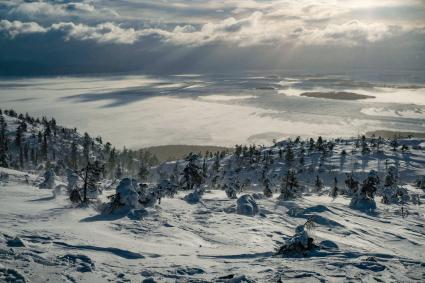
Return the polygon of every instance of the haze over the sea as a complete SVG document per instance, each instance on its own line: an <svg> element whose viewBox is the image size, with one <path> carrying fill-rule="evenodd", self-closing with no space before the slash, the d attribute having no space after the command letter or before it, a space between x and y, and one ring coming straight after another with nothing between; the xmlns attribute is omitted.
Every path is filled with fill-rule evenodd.
<svg viewBox="0 0 425 283"><path fill-rule="evenodd" d="M351 79L355 75L295 74L289 75L283 71L271 73L250 73L234 75L200 75L154 76L132 75L68 77L52 77L25 79L0 79L0 103L3 108L13 108L21 112L55 117L62 123L93 134L97 134L116 145L137 148L156 145L185 144L232 146L238 143L270 144L273 139L300 136L305 137L314 136L349 137L375 130L383 130L425 132L425 85L414 78L421 74L416 72L401 73L397 76L404 79L396 82L391 78L371 81ZM357 94L361 99L346 99L345 94ZM316 93L319 97L308 97L301 94Z"/></svg>

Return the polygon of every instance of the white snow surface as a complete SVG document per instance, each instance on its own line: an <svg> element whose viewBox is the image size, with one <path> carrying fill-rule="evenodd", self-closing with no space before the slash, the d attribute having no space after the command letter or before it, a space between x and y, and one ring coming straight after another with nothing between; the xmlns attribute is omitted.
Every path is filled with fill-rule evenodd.
<svg viewBox="0 0 425 283"><path fill-rule="evenodd" d="M235 206L235 200L228 200L223 191L215 191L204 194L203 204L188 204L179 197L172 199L164 199L160 207L141 221L134 221L127 218L99 217L97 212L90 208L74 209L64 195L52 198L51 192L20 183L12 182L0 187L0 260L5 269L0 266L0 281L5 278L5 270L12 270L30 282L88 282L138 282L151 277L158 282L227 282L222 277L244 275L254 282L276 282L280 278L285 282L317 282L321 281L342 282L348 280L368 282L423 282L425 262L423 256L425 249L424 206L408 206L411 215L404 219L395 213L400 207L379 205L375 216L349 209L349 199L341 198L334 200L327 196L307 196L296 201L279 203L277 198L258 200L261 212L258 216L252 217L226 212L227 208ZM294 209L301 211L306 208L320 216L323 222L314 229L313 235L318 242L325 240L332 241L339 248L328 250L323 250L314 257L289 259L272 257L275 248L293 234L294 228L306 221L302 217L289 217ZM24 242L25 247L7 247L7 239L18 237ZM364 260L369 257L374 257L376 262Z"/></svg>

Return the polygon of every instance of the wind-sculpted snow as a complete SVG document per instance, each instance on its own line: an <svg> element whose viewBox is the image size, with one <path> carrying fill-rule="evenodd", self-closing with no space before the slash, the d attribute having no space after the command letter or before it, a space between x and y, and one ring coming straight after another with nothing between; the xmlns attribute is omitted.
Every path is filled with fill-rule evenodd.
<svg viewBox="0 0 425 283"><path fill-rule="evenodd" d="M190 281L217 282L266 282L307 280L330 281L349 280L360 281L410 282L423 280L425 234L423 206L408 205L410 216L403 218L395 213L398 209L397 205L377 206L377 216L350 209L348 199L340 197L334 200L328 196L307 196L296 201L299 213L291 216L290 209L294 210L293 201L281 202L276 198L255 200L266 214L249 217L224 211L228 207L234 205L235 200L228 199L224 191L206 192L203 197L203 203L189 204L182 199L184 193L173 199L164 199L156 214L149 215L141 221L124 218L109 221L91 222L80 222L83 218L98 214L91 209L66 209L57 213L56 209L65 205L67 201L63 195L50 201L34 202L30 200L46 197L52 192L13 182L0 188L0 196L3 201L0 207L0 225L9 238L19 237L26 243L24 247L8 247L6 235L0 236L0 259L4 267L0 267L0 278L16 278L33 282L45 282L46 278L56 282L68 280L79 282L93 282L95 278L102 280L141 282L149 277L158 282ZM277 248L292 238L295 227L303 224L311 216L316 216L316 225L311 234L319 248L307 258L282 258L273 256Z"/></svg>

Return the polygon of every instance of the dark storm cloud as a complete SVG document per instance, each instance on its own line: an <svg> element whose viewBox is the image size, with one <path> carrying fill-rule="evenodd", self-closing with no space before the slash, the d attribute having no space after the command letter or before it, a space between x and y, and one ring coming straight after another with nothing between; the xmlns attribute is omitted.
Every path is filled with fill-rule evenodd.
<svg viewBox="0 0 425 283"><path fill-rule="evenodd" d="M2 47L0 58L0 74L40 74L131 71L157 72L202 71L214 71L249 68L315 67L319 68L379 65L390 67L394 65L414 68L424 66L424 20L419 15L425 8L424 0L397 1L393 0L367 1L323 1L319 4L315 1L304 0L296 1L272 0L268 1L204 0L161 1L157 0L37 1L8 0L0 3L0 43Z"/></svg>

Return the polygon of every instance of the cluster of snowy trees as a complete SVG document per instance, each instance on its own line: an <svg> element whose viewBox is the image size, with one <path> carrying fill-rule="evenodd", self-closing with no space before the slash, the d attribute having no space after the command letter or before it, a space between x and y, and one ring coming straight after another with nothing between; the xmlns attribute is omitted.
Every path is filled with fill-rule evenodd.
<svg viewBox="0 0 425 283"><path fill-rule="evenodd" d="M27 114L19 114L12 110L0 111L0 166L23 170L43 172L43 181L39 184L40 188L53 189L57 178L66 179L70 199L76 203L86 203L95 198L105 190L116 188L115 194L110 196L109 211L129 206L133 208L151 206L165 197L172 197L179 191L189 191L185 198L188 202L195 203L201 200L206 189L222 189L230 199L235 199L247 189L258 188L263 192L261 197L270 198L279 193L278 201L294 200L306 191L322 194L325 190L332 198L344 195L351 197L351 207L373 209L376 205L374 199L376 195L381 196L384 204L403 204L411 199L407 191L400 180L397 164L389 166L387 161L385 173L378 173L373 170L366 174L357 170L353 157L357 153L366 158L370 154L383 155L385 145L395 151L406 153L409 149L406 145L400 144L396 139L389 141L379 138L363 136L352 142L351 153L348 149L348 140L338 139L329 141L322 138L302 140L300 137L279 142L270 147L252 145L248 146L236 145L232 153L221 152L201 154L190 154L183 160L159 164L157 158L148 151L123 149L118 150L100 137L93 138L87 133L80 135L77 130L58 126L55 119L34 118ZM343 145L339 154L340 168L336 168L334 163L337 145ZM351 166L351 172L346 174L344 180L337 179ZM418 186L425 187L425 182L418 180ZM352 160L350 164L346 164L348 159Z"/></svg>
<svg viewBox="0 0 425 283"><path fill-rule="evenodd" d="M261 147L236 145L233 159L228 161L232 163L225 166L238 176L229 179L240 179L242 175L251 177L260 176L259 180L254 180L263 187L263 197L270 197L280 188L279 200L290 200L301 196L303 192L307 190L320 194L325 187L331 197L335 198L342 194L351 198L351 207L359 209L373 210L376 206L375 196L380 196L383 204L403 204L410 200L420 204L420 197L410 196L406 188L399 179L398 172L398 160L393 160L395 165L389 166L388 155L384 155L384 146L390 147L392 151L397 151L401 154L408 154L409 148L406 144L401 144L395 139L389 141L379 137L367 138L363 136L354 141L351 152L347 152L349 141L341 139L327 141L320 137L316 140L311 139L304 141L299 138L280 142L274 142L274 146L269 148ZM385 157L385 171L379 173L373 170L366 174L364 164L370 155L379 161ZM233 188L232 182L228 182L223 186L229 198L235 198L239 191ZM336 154L335 145L341 145L339 171L330 159ZM362 160L363 171L359 171L357 160ZM424 182L420 179L417 183L419 187L423 187ZM349 171L344 178L340 173ZM349 165L347 159L352 159ZM354 157L359 152L360 156ZM279 166L273 166L276 162ZM280 172L276 173L278 167Z"/></svg>
<svg viewBox="0 0 425 283"><path fill-rule="evenodd" d="M54 118L48 119L47 117L35 118L27 114L19 114L13 110L0 110L0 167L36 172L42 172L44 179L39 188L51 188L55 186L54 180L56 176L62 176L72 183L68 188L73 200L85 202L90 198L95 197L101 189L99 182L105 179L119 180L125 176L133 176L143 181L149 176L151 167L159 163L158 159L148 151L142 150L137 151L126 149L118 150L108 142L104 143L101 137L91 137L88 133L80 134L77 130L59 126Z"/></svg>

